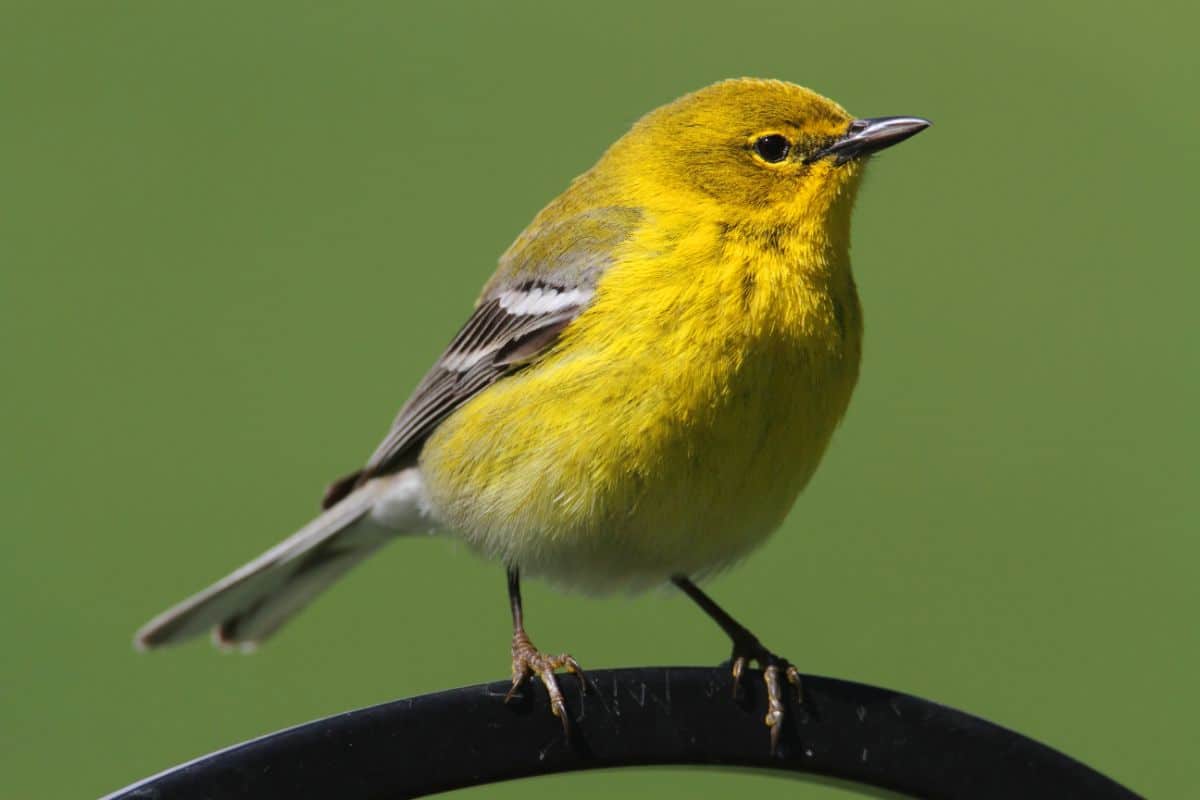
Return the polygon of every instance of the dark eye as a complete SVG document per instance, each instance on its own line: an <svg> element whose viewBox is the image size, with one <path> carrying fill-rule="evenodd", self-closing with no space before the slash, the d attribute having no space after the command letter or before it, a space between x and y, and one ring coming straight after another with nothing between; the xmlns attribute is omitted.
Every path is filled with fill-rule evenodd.
<svg viewBox="0 0 1200 800"><path fill-rule="evenodd" d="M790 150L791 144L783 135L773 134L758 138L753 145L755 152L765 161L771 163L777 163L782 161L787 157Z"/></svg>

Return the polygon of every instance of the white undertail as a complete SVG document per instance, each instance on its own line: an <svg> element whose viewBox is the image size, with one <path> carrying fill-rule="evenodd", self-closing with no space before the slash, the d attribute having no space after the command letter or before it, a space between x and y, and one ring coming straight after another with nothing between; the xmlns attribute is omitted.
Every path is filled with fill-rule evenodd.
<svg viewBox="0 0 1200 800"><path fill-rule="evenodd" d="M183 641L211 629L216 643L248 650L271 634L347 571L399 535L430 531L436 527L429 511L420 470L416 467L368 481L288 538L213 585L151 620L136 634L135 643L142 650Z"/></svg>

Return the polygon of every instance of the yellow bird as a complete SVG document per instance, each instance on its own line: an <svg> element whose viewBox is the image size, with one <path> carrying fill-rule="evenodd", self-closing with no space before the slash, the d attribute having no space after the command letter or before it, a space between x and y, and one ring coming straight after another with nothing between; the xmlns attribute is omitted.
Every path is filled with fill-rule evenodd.
<svg viewBox="0 0 1200 800"><path fill-rule="evenodd" d="M855 119L834 102L799 86L772 80L741 79L717 83L650 112L540 213L504 254L465 325L408 400L366 466L329 487L320 517L270 551L145 625L135 640L143 649L172 643L212 628L219 644L249 647L263 640L343 573L380 547L404 535L440 530L507 568L513 617L512 664L513 690L534 674L542 680L565 727L567 718L554 670L580 671L573 657L546 655L534 647L524 629L518 575L538 575L569 588L598 592L675 583L717 621L732 639L735 677L753 660L763 666L770 708L766 721L775 745L784 711L780 679L797 682L797 671L715 604L692 582L743 557L777 528L811 477L848 405L859 371L862 319L848 256L851 209L867 157L929 126L914 116Z"/></svg>

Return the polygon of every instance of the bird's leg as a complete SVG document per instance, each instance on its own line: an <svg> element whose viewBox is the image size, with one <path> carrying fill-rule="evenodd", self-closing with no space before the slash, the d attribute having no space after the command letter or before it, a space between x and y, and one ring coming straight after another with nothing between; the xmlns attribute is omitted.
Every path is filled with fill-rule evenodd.
<svg viewBox="0 0 1200 800"><path fill-rule="evenodd" d="M569 654L550 656L536 649L526 633L523 624L523 614L518 569L511 566L507 571L509 596L513 620L512 657L512 685L505 697L505 702L509 702L530 676L537 675L547 690L553 714L561 720L565 736L570 734L569 723L562 695L555 676L555 670L565 668L568 672L576 674L580 682L581 694L586 691L586 682L583 673L575 659Z"/></svg>
<svg viewBox="0 0 1200 800"><path fill-rule="evenodd" d="M764 721L770 731L772 754L777 749L784 712L784 708L780 678L781 672L795 689L797 702L801 702L800 675L796 667L767 649L757 637L725 611L687 577L678 575L671 580L711 617L732 640L732 657L733 690L736 697L739 690L741 677L749 661L757 662L762 669L767 692L768 711Z"/></svg>

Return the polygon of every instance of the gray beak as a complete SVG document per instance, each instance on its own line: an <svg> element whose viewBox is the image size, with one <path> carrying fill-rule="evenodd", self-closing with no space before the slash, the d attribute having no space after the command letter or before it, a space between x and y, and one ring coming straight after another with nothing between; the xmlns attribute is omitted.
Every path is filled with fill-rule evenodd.
<svg viewBox="0 0 1200 800"><path fill-rule="evenodd" d="M818 151L805 159L805 163L810 163L825 157L834 156L838 165L853 159L866 156L891 146L911 137L930 126L931 122L922 118L902 116L886 117L856 119L850 125L846 134L832 144Z"/></svg>

